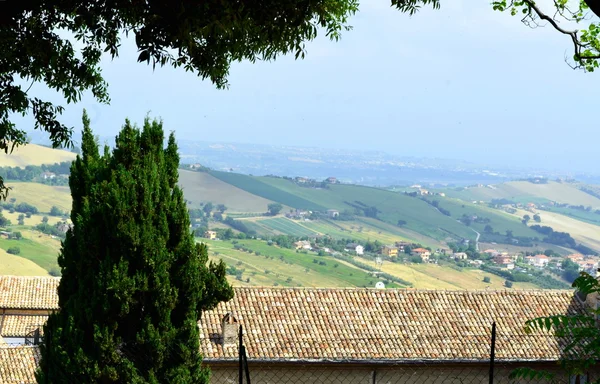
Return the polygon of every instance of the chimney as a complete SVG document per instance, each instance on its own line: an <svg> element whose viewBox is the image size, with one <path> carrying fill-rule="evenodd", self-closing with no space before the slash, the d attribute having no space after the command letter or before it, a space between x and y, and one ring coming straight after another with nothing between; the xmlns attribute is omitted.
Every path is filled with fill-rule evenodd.
<svg viewBox="0 0 600 384"><path fill-rule="evenodd" d="M238 337L239 323L237 319L232 312L228 312L222 319L222 335L221 340L224 347L232 346L236 346L238 342Z"/></svg>

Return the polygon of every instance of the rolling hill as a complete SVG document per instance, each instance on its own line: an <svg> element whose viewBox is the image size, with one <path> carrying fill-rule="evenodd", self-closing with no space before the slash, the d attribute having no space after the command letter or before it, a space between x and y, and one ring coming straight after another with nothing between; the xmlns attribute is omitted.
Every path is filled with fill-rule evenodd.
<svg viewBox="0 0 600 384"><path fill-rule="evenodd" d="M51 164L74 160L76 158L76 154L69 151L49 148L44 146L33 144L26 144L28 145L18 147L10 154L0 153L0 166L5 167L24 167L28 165L34 165Z"/></svg>

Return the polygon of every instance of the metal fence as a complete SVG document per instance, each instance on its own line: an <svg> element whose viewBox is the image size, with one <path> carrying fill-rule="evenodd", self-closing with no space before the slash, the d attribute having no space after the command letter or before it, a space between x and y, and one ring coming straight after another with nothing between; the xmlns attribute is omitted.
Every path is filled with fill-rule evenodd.
<svg viewBox="0 0 600 384"><path fill-rule="evenodd" d="M541 361L519 362L495 361L495 347L496 329L494 323L491 332L489 361L477 363L427 360L387 363L383 362L373 363L348 362L306 363L287 361L249 360L246 355L242 327L239 328L239 359L235 362L210 362L211 374L211 384L314 384L318 383L329 384L439 384L443 383L458 384L473 384L487 383L491 384L518 383L547 383L588 384L600 379L600 371L596 370L585 375L568 375L557 362ZM510 375L523 368L531 369L531 376L524 378L514 378Z"/></svg>

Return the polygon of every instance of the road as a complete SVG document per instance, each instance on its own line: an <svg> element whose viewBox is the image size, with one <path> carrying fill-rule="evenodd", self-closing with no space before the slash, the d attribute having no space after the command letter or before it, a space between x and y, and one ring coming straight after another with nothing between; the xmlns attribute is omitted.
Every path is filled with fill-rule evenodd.
<svg viewBox="0 0 600 384"><path fill-rule="evenodd" d="M478 242L480 237L480 233L475 230L472 227L471 230L473 230L477 235L475 242L475 247L477 252L479 252L479 246Z"/></svg>

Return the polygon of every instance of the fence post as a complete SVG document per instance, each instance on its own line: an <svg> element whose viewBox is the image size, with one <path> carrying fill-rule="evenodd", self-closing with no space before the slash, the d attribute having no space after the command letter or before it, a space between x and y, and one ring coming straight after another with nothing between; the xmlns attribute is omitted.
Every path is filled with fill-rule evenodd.
<svg viewBox="0 0 600 384"><path fill-rule="evenodd" d="M239 352L238 350L239 356L239 384L243 384L243 354L242 347L243 349L242 332L242 325L240 325L239 328Z"/></svg>
<svg viewBox="0 0 600 384"><path fill-rule="evenodd" d="M490 360L489 382L489 384L493 384L494 378L494 368L495 352L496 330L496 325L495 320L492 325L491 345Z"/></svg>
<svg viewBox="0 0 600 384"><path fill-rule="evenodd" d="M246 384L251 384L249 369L248 365L246 349L245 346L242 346L243 358L246 381Z"/></svg>

